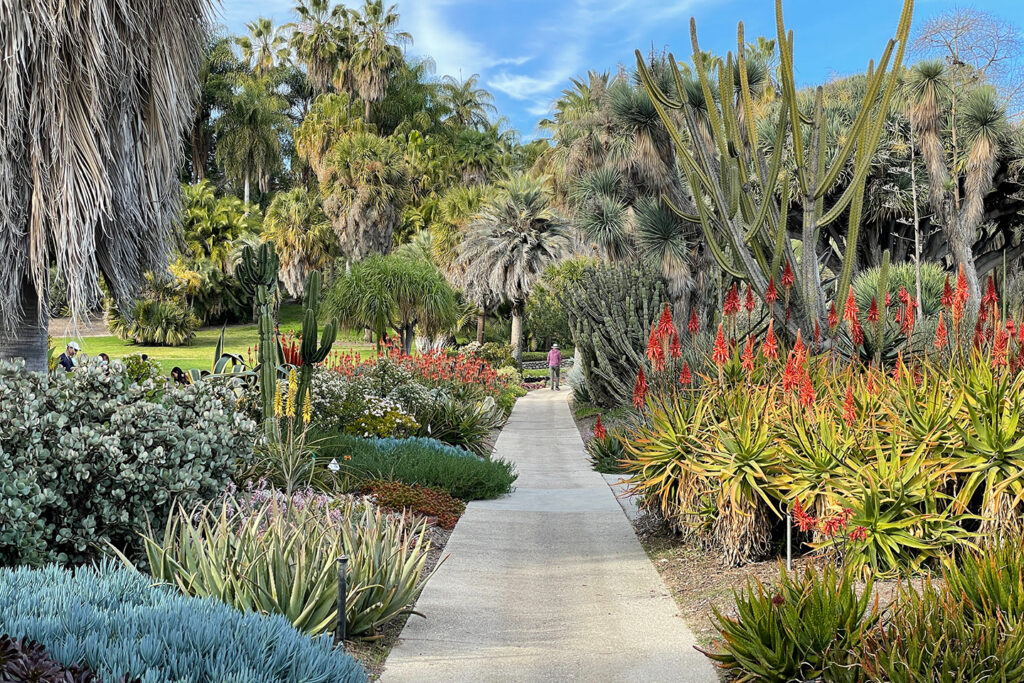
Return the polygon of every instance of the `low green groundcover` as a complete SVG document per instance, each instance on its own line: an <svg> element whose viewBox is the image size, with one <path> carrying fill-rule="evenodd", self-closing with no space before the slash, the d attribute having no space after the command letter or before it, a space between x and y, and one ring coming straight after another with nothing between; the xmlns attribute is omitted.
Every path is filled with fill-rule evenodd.
<svg viewBox="0 0 1024 683"><path fill-rule="evenodd" d="M415 484L446 491L453 497L468 501L494 498L510 492L517 476L513 464L501 459L488 460L431 439L371 439L339 434L330 437L318 446L318 461L325 464L333 459L359 480L384 480Z"/></svg>
<svg viewBox="0 0 1024 683"><path fill-rule="evenodd" d="M330 636L310 638L299 633L282 617L239 612L218 600L184 597L172 586L153 585L153 578L106 563L97 568L85 567L72 571L50 565L41 569L0 569L0 631L16 638L27 637L43 644L56 660L66 664L84 662L105 681L140 678L143 683L216 681L222 683L362 682L368 678L354 658L333 648Z"/></svg>

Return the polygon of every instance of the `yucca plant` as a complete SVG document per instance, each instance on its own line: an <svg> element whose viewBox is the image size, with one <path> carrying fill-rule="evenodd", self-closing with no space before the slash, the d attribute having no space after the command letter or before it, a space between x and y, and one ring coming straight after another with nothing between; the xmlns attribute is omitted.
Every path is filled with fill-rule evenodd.
<svg viewBox="0 0 1024 683"><path fill-rule="evenodd" d="M283 615L304 633L317 634L332 630L337 621L338 557L348 556L346 619L347 634L369 636L394 617L409 613L422 588L423 571L430 545L422 522L410 522L404 517L386 514L370 505L346 500L334 502L316 497L294 502L273 494L261 500L230 498L188 510L181 506L169 519L161 537L151 531L143 536L151 571L157 579L177 585L186 595L213 596L241 610Z"/></svg>
<svg viewBox="0 0 1024 683"><path fill-rule="evenodd" d="M1013 376L992 369L986 359L974 354L954 377L964 395L963 407L953 425L964 444L957 454L955 469L962 479L955 501L958 508L964 510L974 508L981 516L981 533L989 536L1020 532L1021 525L1021 500L1024 495L1024 423L1021 419L1024 408L1024 373ZM980 495L980 505L975 501Z"/></svg>
<svg viewBox="0 0 1024 683"><path fill-rule="evenodd" d="M894 683L950 683L1024 680L1024 629L1009 628L999 616L989 611L977 611L976 606L953 590L935 588L929 578L920 593L908 585L902 588L891 610L892 616L885 625L874 629L865 640L861 661L862 669L869 679Z"/></svg>
<svg viewBox="0 0 1024 683"><path fill-rule="evenodd" d="M715 536L724 551L726 564L736 566L764 557L769 549L772 514L778 516L777 479L780 469L780 452L777 441L775 399L773 390L756 391L749 388L721 394L718 400L718 409L725 417L710 429L710 437L700 450L704 457L695 470L696 474L719 481L719 514L715 524Z"/></svg>
<svg viewBox="0 0 1024 683"><path fill-rule="evenodd" d="M872 584L870 579L859 594L855 581L850 574L827 565L820 572L812 567L790 573L780 567L780 581L774 586L748 582L745 594L735 594L736 616L727 616L713 608L721 640L716 642L717 651L704 653L738 681L778 681L842 680L848 677L846 667L853 663L864 635L879 619L877 597L872 600Z"/></svg>
<svg viewBox="0 0 1024 683"><path fill-rule="evenodd" d="M674 395L666 398L651 398L644 412L646 420L626 434L624 442L626 453L622 468L632 476L627 483L631 494L637 496L643 506L656 510L676 530L687 533L704 517L694 512L707 507L700 502L718 488L717 481L698 472L702 449L706 443L709 427L713 419L711 412L711 401L704 396L685 397ZM698 536L706 542L708 537Z"/></svg>

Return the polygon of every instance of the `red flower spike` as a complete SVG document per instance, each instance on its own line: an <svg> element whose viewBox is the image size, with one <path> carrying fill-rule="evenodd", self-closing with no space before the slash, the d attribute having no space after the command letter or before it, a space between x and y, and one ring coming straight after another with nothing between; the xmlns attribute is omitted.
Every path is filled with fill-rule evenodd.
<svg viewBox="0 0 1024 683"><path fill-rule="evenodd" d="M953 306L954 296L951 286L949 274L947 272L941 297L941 307L948 309Z"/></svg>
<svg viewBox="0 0 1024 683"><path fill-rule="evenodd" d="M852 326L851 333L852 340L856 346L863 346L865 339L863 329L859 321L855 321Z"/></svg>
<svg viewBox="0 0 1024 683"><path fill-rule="evenodd" d="M798 329L795 343L793 349L793 353L795 354L798 363L802 363L806 355L806 350L802 341L800 328Z"/></svg>
<svg viewBox="0 0 1024 683"><path fill-rule="evenodd" d="M987 282L986 292L984 294L982 302L983 306L993 306L997 305L998 299L994 282L994 278L990 275Z"/></svg>
<svg viewBox="0 0 1024 683"><path fill-rule="evenodd" d="M748 287L745 300L744 307L748 314L752 313L755 307L755 301L752 289L748 283Z"/></svg>
<svg viewBox="0 0 1024 683"><path fill-rule="evenodd" d="M778 294L773 275L769 280L769 281L765 295L765 302L770 308L774 302L778 300Z"/></svg>
<svg viewBox="0 0 1024 683"><path fill-rule="evenodd" d="M898 382L901 380L902 374L903 359L902 350L898 352L897 360L893 370L893 379Z"/></svg>
<svg viewBox="0 0 1024 683"><path fill-rule="evenodd" d="M868 322L873 324L879 322L880 316L879 309L877 303L877 298L873 296L870 304L867 318Z"/></svg>
<svg viewBox="0 0 1024 683"><path fill-rule="evenodd" d="M1008 348L1008 338L1005 329L1001 328L996 331L993 343L991 362L993 368L999 368L1008 366L1007 354Z"/></svg>
<svg viewBox="0 0 1024 683"><path fill-rule="evenodd" d="M803 509L799 499L795 499L793 509L793 518L801 532L807 532L813 530L817 525L817 520Z"/></svg>
<svg viewBox="0 0 1024 683"><path fill-rule="evenodd" d="M642 367L639 368L633 394L633 404L636 409L640 409L644 403L648 389L646 379Z"/></svg>
<svg viewBox="0 0 1024 683"><path fill-rule="evenodd" d="M729 358L728 348L725 342L722 324L720 322L718 329L713 352L712 359L717 367L722 368L728 362Z"/></svg>
<svg viewBox="0 0 1024 683"><path fill-rule="evenodd" d="M852 323L857 320L858 311L853 289L852 284L849 289L849 294L847 299L843 316L844 320Z"/></svg>
<svg viewBox="0 0 1024 683"><path fill-rule="evenodd" d="M681 358L681 349L679 336L673 331L671 338L670 349L670 354L671 358L676 359Z"/></svg>
<svg viewBox="0 0 1024 683"><path fill-rule="evenodd" d="M647 357L651 360L654 369L659 371L664 369L665 360L664 349L661 343L656 325L652 325L648 341L646 352Z"/></svg>
<svg viewBox="0 0 1024 683"><path fill-rule="evenodd" d="M943 311L939 311L939 317L936 329L936 334L934 342L934 347L940 351L945 348L948 342L948 335L946 326L944 320Z"/></svg>
<svg viewBox="0 0 1024 683"><path fill-rule="evenodd" d="M688 331L691 336L696 335L699 331L699 320L695 311L691 311L688 326Z"/></svg>
<svg viewBox="0 0 1024 683"><path fill-rule="evenodd" d="M748 336L744 348L741 360L741 364L743 369L748 372L752 372L754 369L754 345L752 336Z"/></svg>
<svg viewBox="0 0 1024 683"><path fill-rule="evenodd" d="M909 294L905 287L901 286L901 287L898 293L898 298L905 306L909 305L910 299Z"/></svg>
<svg viewBox="0 0 1024 683"><path fill-rule="evenodd" d="M664 304L662 313L657 325L657 332L659 337L664 337L674 333L675 329L668 302L664 303Z"/></svg>
<svg viewBox="0 0 1024 683"><path fill-rule="evenodd" d="M814 405L816 398L815 391L809 375L805 370L801 382L799 400L802 407L806 408L810 408Z"/></svg>
<svg viewBox="0 0 1024 683"><path fill-rule="evenodd" d="M593 435L595 438L603 440L607 437L607 431L603 424L602 425L601 415L599 414L593 430Z"/></svg>
<svg viewBox="0 0 1024 683"><path fill-rule="evenodd" d="M821 329L818 320L815 320L814 329L814 344L815 348L819 346L821 337Z"/></svg>
<svg viewBox="0 0 1024 683"><path fill-rule="evenodd" d="M890 292L887 291L885 294L885 307L888 309L891 305L891 296Z"/></svg>
<svg viewBox="0 0 1024 683"><path fill-rule="evenodd" d="M954 323L958 325L963 316L967 300L969 299L969 293L967 281L963 268L963 264L960 263L958 273L956 287L954 295L952 315Z"/></svg>
<svg viewBox="0 0 1024 683"><path fill-rule="evenodd" d="M848 428L852 428L856 423L857 419L857 414L853 391L851 385L848 385L843 405L843 418Z"/></svg>
<svg viewBox="0 0 1024 683"><path fill-rule="evenodd" d="M737 287L735 283L728 291L725 299L723 311L725 316L731 316L738 313L740 310L740 305Z"/></svg>
<svg viewBox="0 0 1024 683"><path fill-rule="evenodd" d="M781 280L782 287L788 290L794 284L794 275L788 259L785 264L783 274Z"/></svg>
<svg viewBox="0 0 1024 683"><path fill-rule="evenodd" d="M834 330L838 325L839 321L835 301L832 301L830 307L828 314L827 319L828 326L830 330Z"/></svg>
<svg viewBox="0 0 1024 683"><path fill-rule="evenodd" d="M782 379L782 389L786 393L799 389L801 385L803 375L799 360L794 352L790 352L784 371Z"/></svg>
<svg viewBox="0 0 1024 683"><path fill-rule="evenodd" d="M770 359L778 359L778 345L776 337L773 330L773 320L770 321L765 340L761 348L761 352L764 357Z"/></svg>
<svg viewBox="0 0 1024 683"><path fill-rule="evenodd" d="M684 361L679 378L680 384L687 386L691 385L693 381L692 375L687 362Z"/></svg>
<svg viewBox="0 0 1024 683"><path fill-rule="evenodd" d="M911 302L909 302L905 310L902 322L902 331L908 338L912 335L914 324L914 313L915 309Z"/></svg>
<svg viewBox="0 0 1024 683"><path fill-rule="evenodd" d="M850 533L848 538L852 541L862 541L866 540L867 536L867 529L862 526L856 526Z"/></svg>
<svg viewBox="0 0 1024 683"><path fill-rule="evenodd" d="M874 394L876 387L874 376L874 373L870 372L868 374L866 389L869 396Z"/></svg>

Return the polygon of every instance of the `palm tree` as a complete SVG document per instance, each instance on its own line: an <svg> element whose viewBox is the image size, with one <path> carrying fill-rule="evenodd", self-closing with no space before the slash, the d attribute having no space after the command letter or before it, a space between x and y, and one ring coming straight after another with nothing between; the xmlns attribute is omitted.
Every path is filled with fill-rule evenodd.
<svg viewBox="0 0 1024 683"><path fill-rule="evenodd" d="M247 23L249 35L240 37L235 40L241 49L242 58L250 67L257 76L265 76L277 66L287 62L289 58L289 52L288 41L284 34L284 27L275 27L270 19L259 17L256 21Z"/></svg>
<svg viewBox="0 0 1024 683"><path fill-rule="evenodd" d="M391 329L399 335L403 349L408 354L411 350L417 325L425 336L431 336L454 325L458 312L456 294L437 268L429 260L410 254L397 254L373 255L351 266L335 283L328 295L326 303L327 310L347 324L372 330L379 346Z"/></svg>
<svg viewBox="0 0 1024 683"><path fill-rule="evenodd" d="M233 78L240 67L232 48L232 39L225 36L212 36L206 43L199 72L200 93L189 138L191 153L190 161L192 182L197 183L205 178L213 149L213 122L215 115L223 112L233 95Z"/></svg>
<svg viewBox="0 0 1024 683"><path fill-rule="evenodd" d="M350 66L353 78L360 97L365 103L364 120L369 120L371 103L380 101L386 95L389 75L403 60L401 47L412 42L412 35L398 30L399 15L394 4L385 8L382 0L365 0L362 11L352 13L352 28L355 47Z"/></svg>
<svg viewBox="0 0 1024 683"><path fill-rule="evenodd" d="M205 180L193 185L186 185L182 188L183 204L181 221L183 250L194 258L211 260L225 271L230 270L230 255L236 240L255 231L258 227L246 213L244 204L235 196L216 197L214 185L210 181Z"/></svg>
<svg viewBox="0 0 1024 683"><path fill-rule="evenodd" d="M291 47L296 57L305 67L310 81L318 93L326 93L335 81L338 70L349 60L347 26L348 14L343 4L335 4L332 8L330 0L300 0L295 10L299 20L291 25Z"/></svg>
<svg viewBox="0 0 1024 683"><path fill-rule="evenodd" d="M394 231L402 221L403 211L410 197L410 186L408 172L402 152L391 138L384 138L367 132L353 131L344 133L325 155L317 172L323 194L325 212L330 219L338 236L341 250L346 258L358 260L372 253L386 253L391 250Z"/></svg>
<svg viewBox="0 0 1024 683"><path fill-rule="evenodd" d="M324 172L324 162L328 152L346 131L363 130L361 121L358 117L352 118L350 110L350 99L348 95L331 93L317 97L309 111L295 130L293 137L296 150L302 159L307 162L318 175Z"/></svg>
<svg viewBox="0 0 1024 683"><path fill-rule="evenodd" d="M68 305L74 317L92 309L98 299L100 273L118 304L125 305L142 282L144 271L165 266L171 228L179 212L178 174L183 156L183 138L193 122L198 73L209 28L210 4L207 0L169 0L165 2L129 3L101 0L86 3L9 0L0 7L0 132L0 330L0 359L23 358L30 370L46 370L48 313L47 284L49 267L55 263L58 277L66 283Z"/></svg>
<svg viewBox="0 0 1024 683"><path fill-rule="evenodd" d="M271 90L265 80L247 79L233 98L224 114L218 119L215 126L218 136L216 152L216 159L230 178L243 185L243 200L247 206L250 202L250 183L253 178L257 180L262 191L267 193L270 174L281 158L281 136L287 133L290 127L290 120L286 113L288 105L285 99Z"/></svg>
<svg viewBox="0 0 1024 683"><path fill-rule="evenodd" d="M976 311L981 299L981 289L973 252L973 248L984 213L984 196L992 189L998 161L1010 130L1005 110L991 86L982 86L969 91L960 105L959 122L951 120L950 103L951 89L945 65L938 61L925 61L910 69L908 86L910 93L910 118L912 131L916 133L922 158L928 175L929 203L935 218L942 226L952 258L963 267L970 291L970 306ZM966 165L956 163L958 151L954 148L951 159L942 139L942 132L948 128L959 128L964 134L967 147ZM964 189L963 201L960 197L961 181Z"/></svg>
<svg viewBox="0 0 1024 683"><path fill-rule="evenodd" d="M264 216L263 239L273 242L280 261L280 276L286 290L295 298L303 295L306 278L312 270L324 270L330 267L337 252L337 240L323 211L320 199L316 194L302 187L296 187L289 191L276 194Z"/></svg>
<svg viewBox="0 0 1024 683"><path fill-rule="evenodd" d="M521 174L499 184L496 196L486 202L472 224L460 247L458 264L465 269L465 281L483 283L489 291L499 293L512 307L511 343L517 363L521 361L523 337L523 319L525 304L533 286L542 276L546 268L567 253L571 243L566 222L551 208L551 199L543 180Z"/></svg>
<svg viewBox="0 0 1024 683"><path fill-rule="evenodd" d="M477 87L480 78L479 74L474 74L461 82L448 75L444 76L440 84L438 94L441 104L452 113L448 121L454 121L459 127L484 128L489 125L488 113L496 112L493 95L485 89Z"/></svg>

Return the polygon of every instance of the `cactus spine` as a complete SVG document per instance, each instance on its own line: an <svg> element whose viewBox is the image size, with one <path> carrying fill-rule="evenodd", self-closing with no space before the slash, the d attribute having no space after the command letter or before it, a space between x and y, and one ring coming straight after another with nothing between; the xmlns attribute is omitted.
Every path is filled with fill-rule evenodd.
<svg viewBox="0 0 1024 683"><path fill-rule="evenodd" d="M304 407L315 366L325 360L332 349L337 333L337 325L335 321L326 323L318 342L318 320L320 309L322 286L322 274L318 271L312 271L306 280L303 307L302 333L299 353L301 361L298 377L297 405Z"/></svg>
<svg viewBox="0 0 1024 683"><path fill-rule="evenodd" d="M254 301L259 335L257 374L260 388L265 432L268 439L274 439L274 399L276 391L277 367L279 363L274 310L274 297L276 293L279 262L272 243L262 243L256 251L248 245L243 249L242 258L236 269L236 274L243 289Z"/></svg>
<svg viewBox="0 0 1024 683"><path fill-rule="evenodd" d="M759 142L748 75L742 22L737 31L737 53L716 60L714 77L707 72L697 38L695 21L691 19L692 60L706 108L699 111L681 96L689 90L672 54L668 57L677 95L667 94L655 83L639 50L636 54L639 75L676 147L680 165L695 199L692 207L672 207L683 219L700 222L710 251L726 272L744 278L763 299L771 277L778 283L783 258L794 266L794 310L791 316L778 301L772 311L778 327L787 327L792 335L800 328L810 336L817 321L826 330L826 299L818 259L820 230L847 213L849 224L843 261L835 299L841 313L852 276L867 175L884 127L886 115L898 85L898 76L910 29L913 0L905 0L895 39L889 41L878 63L868 64L868 90L846 138L830 166L827 159L821 86L816 89L810 118L800 111L793 67L793 35L784 28L781 0L776 0L777 41L780 57L781 99L770 158L766 160ZM793 226L802 243L799 263L786 234L786 219L790 206L790 194L803 213L801 226ZM848 161L852 166L851 179L836 201L826 209L824 198L836 185ZM793 188L780 165L785 140L791 140L795 179ZM686 142L666 110L680 110L689 134Z"/></svg>

